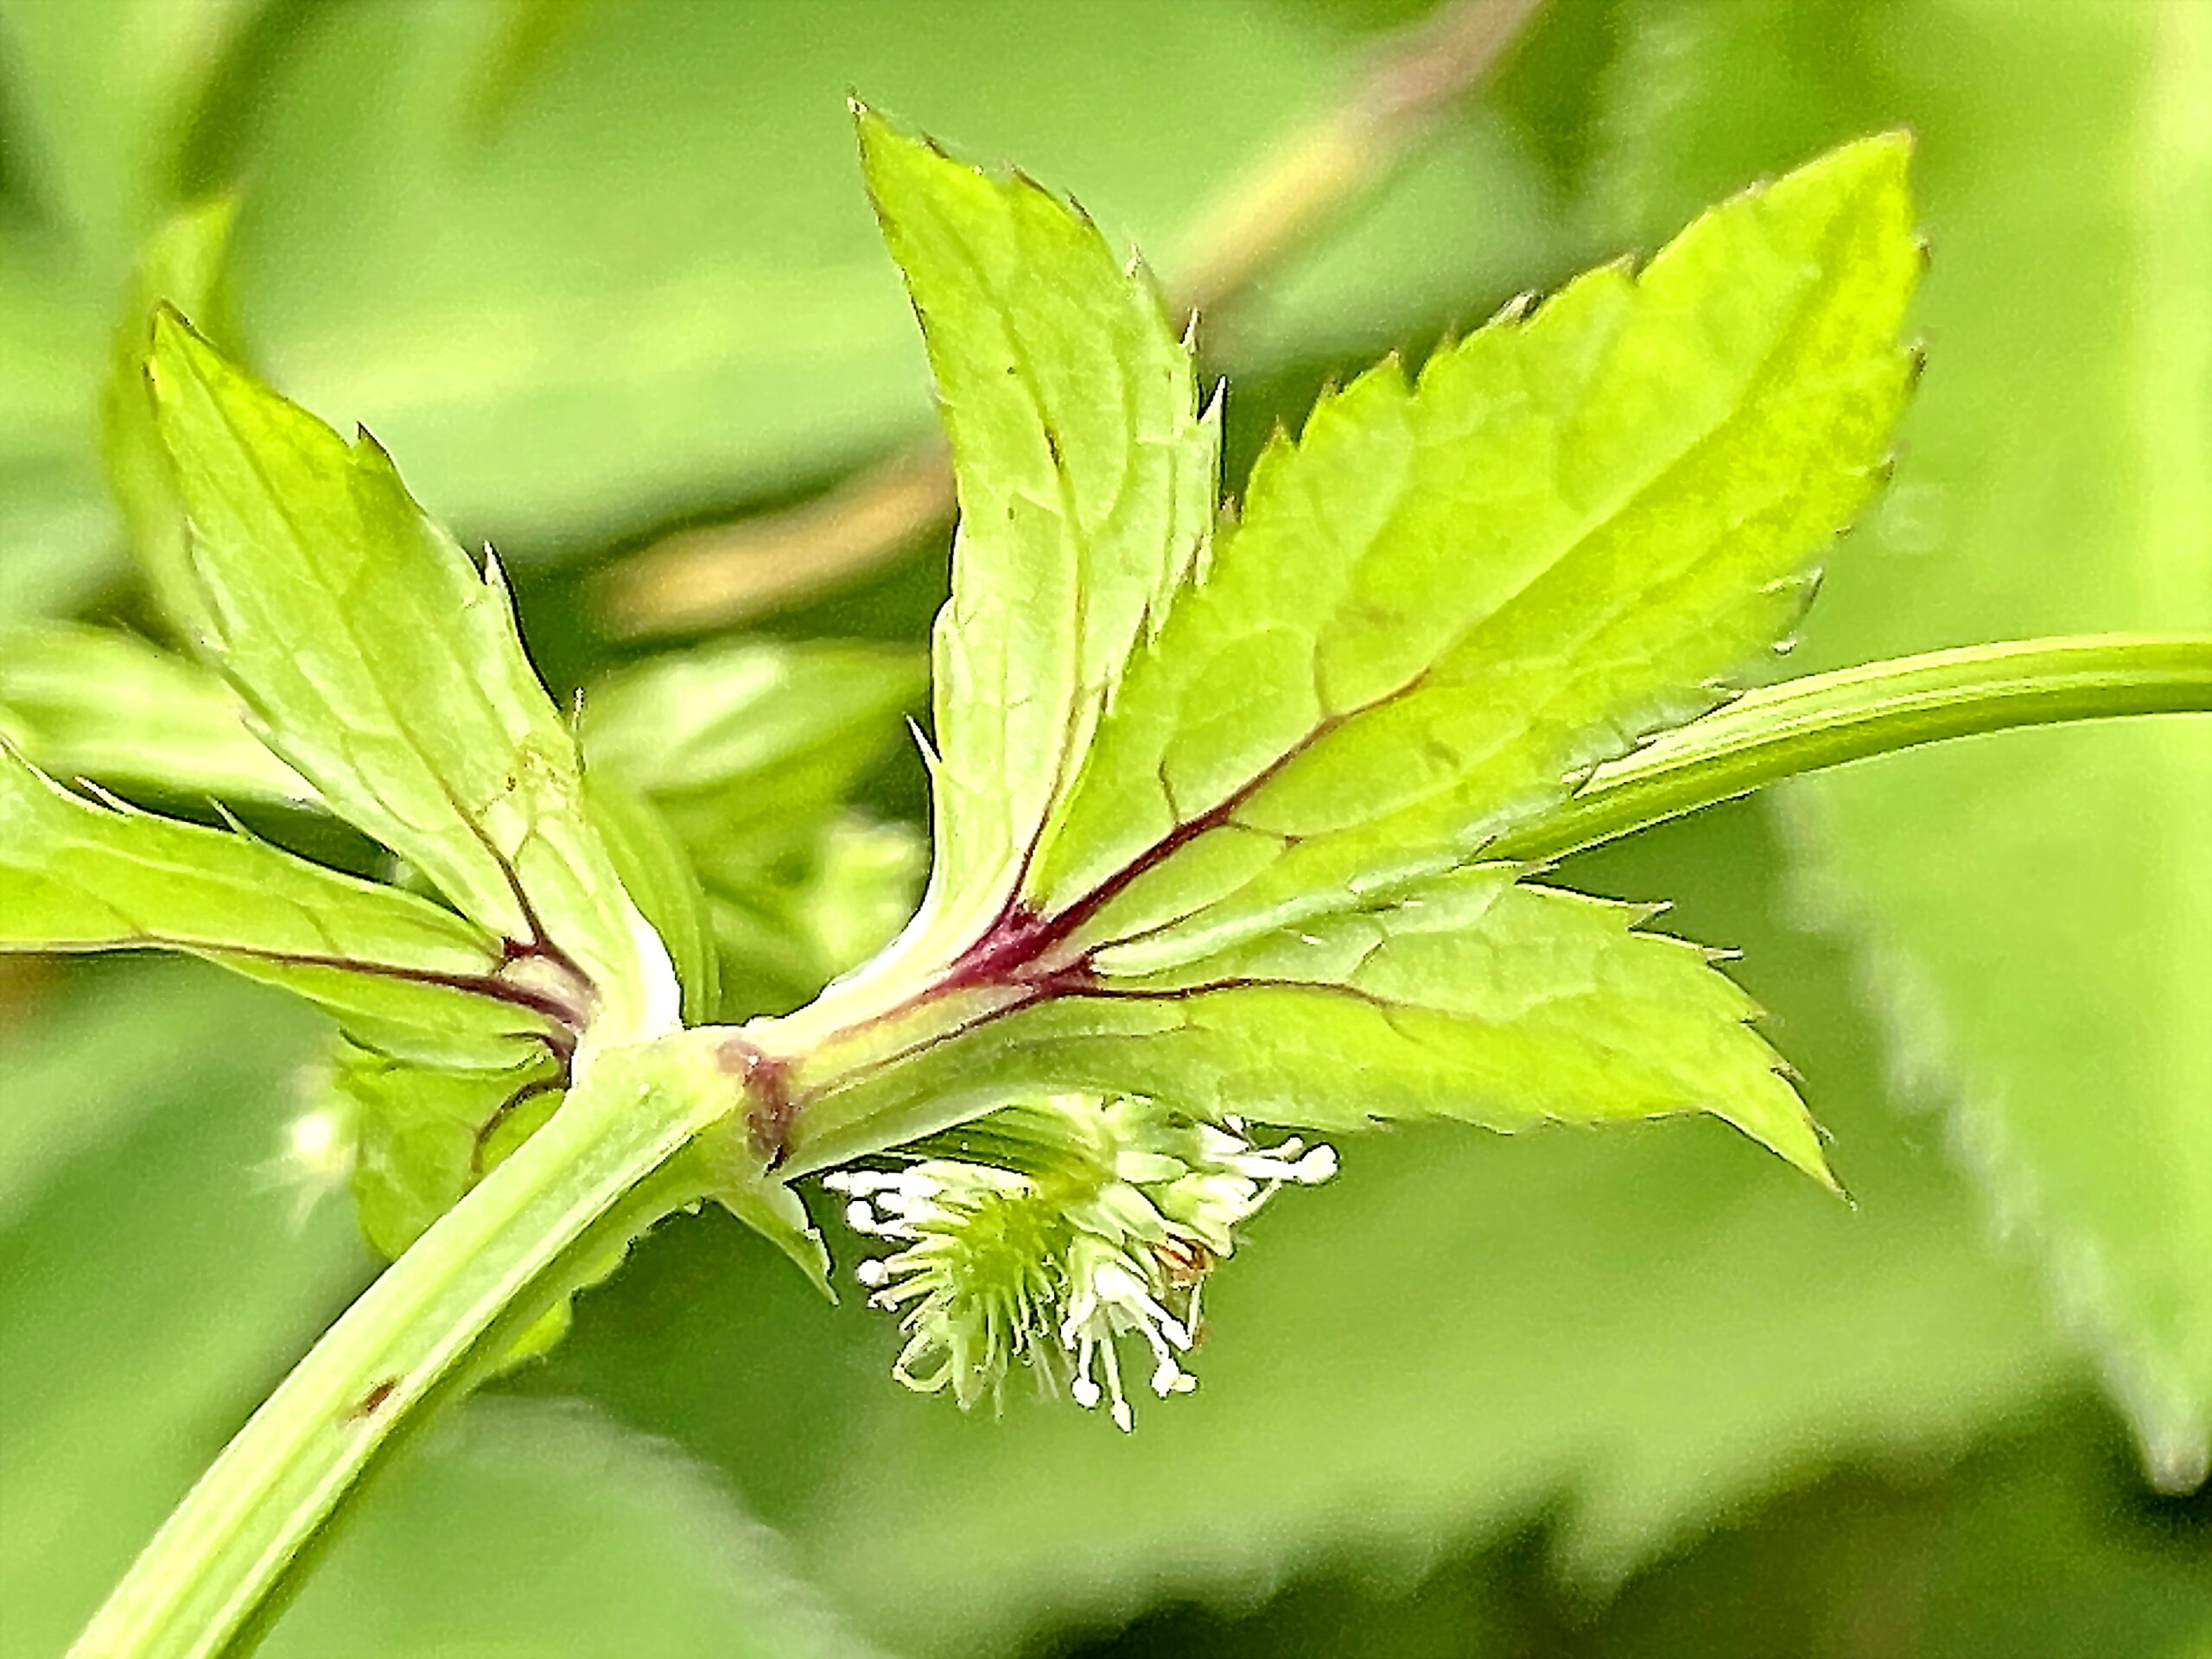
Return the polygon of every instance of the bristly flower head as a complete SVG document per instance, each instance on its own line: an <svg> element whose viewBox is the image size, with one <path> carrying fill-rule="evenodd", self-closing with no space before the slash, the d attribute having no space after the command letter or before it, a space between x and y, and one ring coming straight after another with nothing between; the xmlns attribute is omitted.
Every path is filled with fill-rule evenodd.
<svg viewBox="0 0 2212 1659"><path fill-rule="evenodd" d="M1198 1337L1201 1288L1216 1263L1233 1252L1239 1228L1283 1183L1319 1183L1335 1172L1334 1151L1291 1140L1267 1148L1253 1142L1236 1119L1221 1127L1194 1122L1148 1101L1065 1096L996 1112L920 1148L936 1154L895 1172L849 1171L825 1177L825 1185L849 1196L847 1218L855 1230L899 1247L856 1268L874 1306L903 1312L907 1340L893 1369L899 1381L921 1392L950 1389L963 1407L998 1396L1015 1364L1030 1366L1048 1391L1062 1386L1086 1408L1109 1401L1111 1417L1125 1432L1134 1425L1120 1370L1123 1338L1140 1338L1152 1363L1151 1387L1163 1398L1196 1387L1182 1363Z"/></svg>

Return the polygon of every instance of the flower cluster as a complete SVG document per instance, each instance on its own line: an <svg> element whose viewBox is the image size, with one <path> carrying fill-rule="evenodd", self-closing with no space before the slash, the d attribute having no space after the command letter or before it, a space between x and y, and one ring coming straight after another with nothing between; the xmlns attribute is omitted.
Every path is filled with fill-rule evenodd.
<svg viewBox="0 0 2212 1659"><path fill-rule="evenodd" d="M855 1230L898 1247L855 1269L874 1305L902 1312L907 1340L893 1369L899 1381L922 1392L950 1389L963 1407L999 1395L1016 1363L1033 1369L1048 1390L1061 1385L1085 1408L1105 1402L1122 1430L1134 1426L1121 1368L1122 1339L1137 1337L1150 1357L1152 1389L1163 1398L1196 1387L1183 1362L1199 1338L1201 1287L1216 1264L1234 1251L1239 1227L1284 1183L1319 1183L1335 1172L1334 1151L1291 1140L1263 1148L1233 1119L1221 1126L1192 1121L1147 1100L1065 1096L993 1113L922 1149L932 1154L897 1171L852 1170L823 1178L848 1198L847 1218Z"/></svg>

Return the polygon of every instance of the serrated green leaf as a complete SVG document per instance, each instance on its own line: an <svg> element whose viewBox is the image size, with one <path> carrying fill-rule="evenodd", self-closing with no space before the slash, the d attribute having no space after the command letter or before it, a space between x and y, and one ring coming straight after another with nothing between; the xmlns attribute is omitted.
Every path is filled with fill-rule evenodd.
<svg viewBox="0 0 2212 1659"><path fill-rule="evenodd" d="M1762 167L1868 118L1907 119L1929 137L1924 184L1934 246L1924 314L1937 350L1928 385L1904 426L1897 483L1864 531L1868 557L1840 565L1806 632L1815 666L1854 663L1930 646L2054 632L2212 626L2212 175L2204 130L2212 13L2196 5L2117 9L2079 0L2021 10L1836 4L1719 8L1638 0L1636 51L1620 65L1601 179L1620 219L1659 223L1718 178ZM2059 1306L2095 1344L2156 1472L2180 1486L2202 1480L2212 1452L2212 1115L2208 1113L2203 1014L2212 993L2212 733L2197 719L1956 745L1831 774L1802 786L1801 854L1825 910L1858 930L1907 1062L1954 1097L1961 1141L2007 1230L2040 1241Z"/></svg>
<svg viewBox="0 0 2212 1659"><path fill-rule="evenodd" d="M1086 227L1042 192L990 181L863 120L863 148L931 343L956 448L981 449L963 478L963 531L939 644L995 639L985 702L1018 724L969 729L972 665L941 652L938 852L930 900L903 941L841 992L855 1001L951 946L944 1054L893 1063L918 1026L878 1022L850 1087L809 1107L810 1160L838 1156L851 1124L930 1129L1027 1088L1133 1089L1201 1112L1330 1125L1440 1113L1497 1125L1713 1109L1825 1179L1816 1134L1732 989L1688 947L1630 938L1562 895L1508 896L1512 870L1452 871L1499 831L1562 798L1578 772L1714 702L1719 678L1777 640L1809 592L1809 564L1873 487L1911 371L1897 336L1918 268L1901 136L1865 139L1707 213L1638 275L1609 265L1436 355L1414 385L1388 365L1317 408L1300 441L1262 457L1244 518L1208 556L1202 537L1158 564L1155 537L1067 543L1093 476L1166 506L1188 478L1111 466L1116 428L1071 446L1043 393L1015 398L1080 317L1017 296L968 225L1014 215L1039 267L1081 269ZM988 775L1009 775L1036 800L962 853L960 801ZM1094 635L1090 596L1101 586L1128 632ZM1119 389L1128 372L1075 357L1071 365Z"/></svg>
<svg viewBox="0 0 2212 1659"><path fill-rule="evenodd" d="M315 791L248 731L243 706L229 684L212 671L118 630L53 623L0 630L0 732L49 775L232 802L311 803Z"/></svg>
<svg viewBox="0 0 2212 1659"><path fill-rule="evenodd" d="M145 386L145 363L155 311L164 303L204 321L213 310L237 203L232 198L219 198L176 214L150 238L138 256L115 327L100 403L100 448L108 480L156 613L188 643L209 632L210 620L190 562L189 532L169 457L161 440Z"/></svg>
<svg viewBox="0 0 2212 1659"><path fill-rule="evenodd" d="M1068 790L1125 660L1205 552L1215 514L1218 467L1217 414L1199 415L1191 354L1169 325L1159 294L1142 268L1126 267L1089 220L1024 177L990 178L861 111L859 119L863 167L892 254L902 268L926 340L953 453L961 505L951 597L936 628L935 868L906 951L923 961L963 949L1013 901L1031 851Z"/></svg>
<svg viewBox="0 0 2212 1659"><path fill-rule="evenodd" d="M1460 862L1500 830L1560 798L1573 773L1712 705L1715 683L1776 642L1805 603L1810 563L1873 488L1910 369L1897 336L1917 269L1901 137L1859 142L1707 213L1637 275L1617 264L1587 273L1527 315L1508 315L1431 359L1414 384L1388 364L1318 406L1296 444L1278 443L1255 468L1243 520L1129 666L1060 821L1051 826L1023 891L1040 914L1082 913L1096 940L1145 931L1150 954L1211 950L1219 940L1340 904L1344 891Z"/></svg>
<svg viewBox="0 0 2212 1659"><path fill-rule="evenodd" d="M467 1052L546 1032L546 1014L533 1009L527 990L502 982L499 945L479 928L424 899L326 869L245 835L181 823L73 795L0 745L0 950L82 950L154 947L190 951L302 992L385 1041Z"/></svg>
<svg viewBox="0 0 2212 1659"><path fill-rule="evenodd" d="M217 661L251 704L267 741L336 811L410 861L461 910L523 951L569 957L592 988L594 1022L609 1043L654 1034L677 1019L677 988L664 951L627 896L588 818L575 745L524 658L497 566L480 575L454 540L410 500L386 455L367 437L350 446L323 423L233 369L173 313L162 313L149 362L159 429L173 456L193 527L194 564L209 598Z"/></svg>
<svg viewBox="0 0 2212 1659"><path fill-rule="evenodd" d="M1651 911L1520 883L1515 866L1479 865L1376 893L1363 904L1149 972L1118 972L1111 951L1095 960L1093 979L945 1042L938 1052L890 1071L860 1107L872 1120L893 1090L914 1095L918 1111L962 1110L1056 1089L1119 1090L1155 1096L1196 1113L1343 1131L1378 1121L1447 1117L1510 1131L1548 1121L1599 1123L1701 1110L1723 1117L1820 1180L1830 1181L1818 1135L1772 1051L1747 1025L1756 1009L1698 946L1636 930ZM810 1109L842 1115L850 1103Z"/></svg>

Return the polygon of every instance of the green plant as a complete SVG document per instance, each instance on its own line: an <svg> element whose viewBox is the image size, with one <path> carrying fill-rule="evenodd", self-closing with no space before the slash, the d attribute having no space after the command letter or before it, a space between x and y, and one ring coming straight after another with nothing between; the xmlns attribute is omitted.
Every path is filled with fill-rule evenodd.
<svg viewBox="0 0 2212 1659"><path fill-rule="evenodd" d="M721 1025L713 922L670 821L624 790L614 754L590 771L524 661L495 565L482 572L407 498L386 458L261 390L168 311L155 321L150 426L120 401L115 442L158 441L151 473L192 527L182 601L276 765L208 738L234 781L319 805L398 855L438 897L341 875L238 833L153 818L67 792L10 752L4 779L6 942L18 948L181 947L299 991L333 1012L365 1224L397 1262L283 1386L164 1530L84 1641L86 1653L213 1653L251 1633L345 1496L427 1408L556 1335L567 1299L661 1215L715 1198L820 1275L826 1263L790 1182L834 1167L861 1225L901 1245L869 1278L910 1320L905 1379L982 1398L1021 1360L1128 1422L1116 1345L1140 1338L1162 1395L1180 1390L1199 1286L1276 1185L1325 1177L1329 1154L1253 1141L1243 1118L1339 1135L1375 1119L1452 1116L1500 1128L1709 1110L1827 1181L1817 1133L1735 988L1698 949L1642 930L1650 913L1542 887L1530 866L1809 766L2002 724L2206 706L2212 647L2191 640L2052 641L1879 665L1724 701L1720 679L1789 628L1810 591L1809 563L1872 490L1913 371L1897 340L1916 266L1899 138L1867 139L1708 214L1638 276L1607 266L1438 353L1412 385L1393 365L1357 380L1261 461L1237 521L1216 531L1216 420L1148 283L1067 207L1026 182L988 180L862 115L868 178L927 334L959 470L964 522L936 656L935 861L919 914L888 948L797 1013Z"/></svg>

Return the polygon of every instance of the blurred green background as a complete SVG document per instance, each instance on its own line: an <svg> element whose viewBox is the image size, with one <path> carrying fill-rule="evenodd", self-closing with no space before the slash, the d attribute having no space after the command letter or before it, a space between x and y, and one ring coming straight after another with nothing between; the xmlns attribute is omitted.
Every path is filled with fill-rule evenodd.
<svg viewBox="0 0 2212 1659"><path fill-rule="evenodd" d="M448 1419L371 1495L268 1646L271 1655L2212 1655L2212 732L2178 720L1987 739L1866 766L1572 861L1569 883L1677 903L1670 925L1730 947L1835 1141L1849 1211L1713 1122L1518 1138L1424 1128L1347 1145L1341 1179L1273 1206L1216 1287L1198 1395L1146 1411L1132 1439L1062 1404L973 1419L892 1384L893 1322L848 1300L833 1311L734 1222L678 1217L582 1304L567 1344ZM430 508L510 562L541 666L559 690L647 653L607 622L607 575L668 533L787 508L928 431L919 345L858 187L846 92L1072 193L1175 283L1225 224L1224 189L1340 101L1423 8L1397 0L0 0L0 625L78 617L153 626L103 474L94 409L136 251L181 203L240 193L219 327L291 395L378 435ZM1930 362L1889 495L1840 547L1796 660L1815 666L2039 632L2212 628L2212 0L1550 0L1489 86L1456 99L1376 194L1311 228L1208 328L1209 365L1230 378L1230 475L1323 385L1621 251L1649 251L1705 203L1861 130L1911 125L1933 260L1920 315ZM56 1654L200 1468L373 1268L342 1201L306 1205L279 1156L322 1039L313 1016L196 965L0 962L0 1655ZM925 531L867 572L747 620L780 636L917 639L944 592L945 537ZM880 825L918 816L919 778L899 745L903 665L869 726L855 804ZM804 882L760 912L766 933L822 926Z"/></svg>

